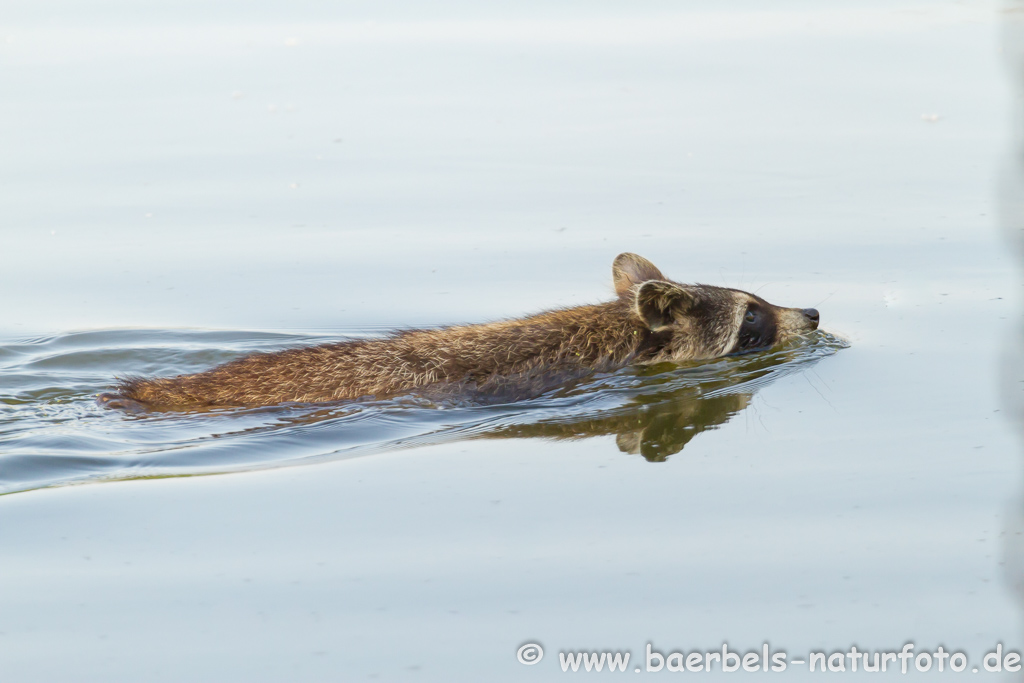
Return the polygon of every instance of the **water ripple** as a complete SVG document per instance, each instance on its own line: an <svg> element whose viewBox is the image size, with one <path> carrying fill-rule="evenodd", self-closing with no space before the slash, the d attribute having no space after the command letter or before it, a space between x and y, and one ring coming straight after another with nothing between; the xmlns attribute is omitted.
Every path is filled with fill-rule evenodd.
<svg viewBox="0 0 1024 683"><path fill-rule="evenodd" d="M614 434L619 449L658 462L680 451L696 434L722 424L745 407L756 390L779 377L800 370L847 346L844 341L821 331L781 349L706 362L628 368L579 381L533 399L501 405L481 405L465 399L438 400L414 395L388 400L221 410L199 413L130 415L97 407L94 396L109 388L115 376L192 373L246 353L323 342L331 336L186 330L109 330L18 340L0 346L0 494L91 480L206 474L358 456L388 450L461 439L538 437L572 439Z"/></svg>

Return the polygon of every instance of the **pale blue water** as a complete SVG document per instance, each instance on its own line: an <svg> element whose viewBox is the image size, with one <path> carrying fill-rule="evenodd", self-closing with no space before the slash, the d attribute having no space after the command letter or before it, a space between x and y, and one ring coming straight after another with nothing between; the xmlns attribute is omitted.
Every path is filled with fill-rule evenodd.
<svg viewBox="0 0 1024 683"><path fill-rule="evenodd" d="M1018 422L1020 282L1003 236L1015 234L1019 189L1010 103L1015 41L1002 36L1005 8L984 4L779 6L367 4L11 3L7 3L0 37L0 492L0 629L0 678L21 681L548 680L562 677L559 651L631 651L630 672L650 642L659 651L786 649L792 660L811 650L958 649L976 666L997 643L1021 651L1021 488ZM516 405L431 404L419 399L138 417L101 409L91 399L121 375L191 372L248 352L377 333L395 327L492 320L610 297L610 261L622 250L644 254L673 279L747 288L780 305L819 308L823 333L788 350L679 367L623 370ZM538 665L519 664L516 649L534 641L546 650ZM796 664L777 677L810 675Z"/></svg>

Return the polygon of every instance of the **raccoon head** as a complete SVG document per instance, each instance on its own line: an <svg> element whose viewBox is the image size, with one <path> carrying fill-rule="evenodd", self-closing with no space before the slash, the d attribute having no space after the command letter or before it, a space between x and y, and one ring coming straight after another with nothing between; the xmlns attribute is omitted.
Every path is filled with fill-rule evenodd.
<svg viewBox="0 0 1024 683"><path fill-rule="evenodd" d="M616 291L622 301L628 304L644 325L660 338L660 351L651 361L710 359L727 355L766 349L815 330L820 316L816 310L778 307L753 294L739 290L698 284L688 285L670 281L650 262L635 254L626 253L618 256L613 263L613 279Z"/></svg>

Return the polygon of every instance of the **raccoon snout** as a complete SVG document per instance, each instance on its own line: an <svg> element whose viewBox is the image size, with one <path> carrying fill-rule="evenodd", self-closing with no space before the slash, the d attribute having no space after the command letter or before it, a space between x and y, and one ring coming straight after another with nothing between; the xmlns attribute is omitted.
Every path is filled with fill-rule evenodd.
<svg viewBox="0 0 1024 683"><path fill-rule="evenodd" d="M817 329L819 322L819 313L816 309L812 308L802 309L802 313L813 325L813 329Z"/></svg>

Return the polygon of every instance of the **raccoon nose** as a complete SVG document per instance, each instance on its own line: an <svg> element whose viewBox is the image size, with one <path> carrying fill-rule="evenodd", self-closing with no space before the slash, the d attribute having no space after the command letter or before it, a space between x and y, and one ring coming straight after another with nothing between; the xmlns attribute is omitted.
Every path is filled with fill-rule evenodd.
<svg viewBox="0 0 1024 683"><path fill-rule="evenodd" d="M807 309L802 309L802 314L806 317L811 321L817 326L819 319L819 312L813 308Z"/></svg>

